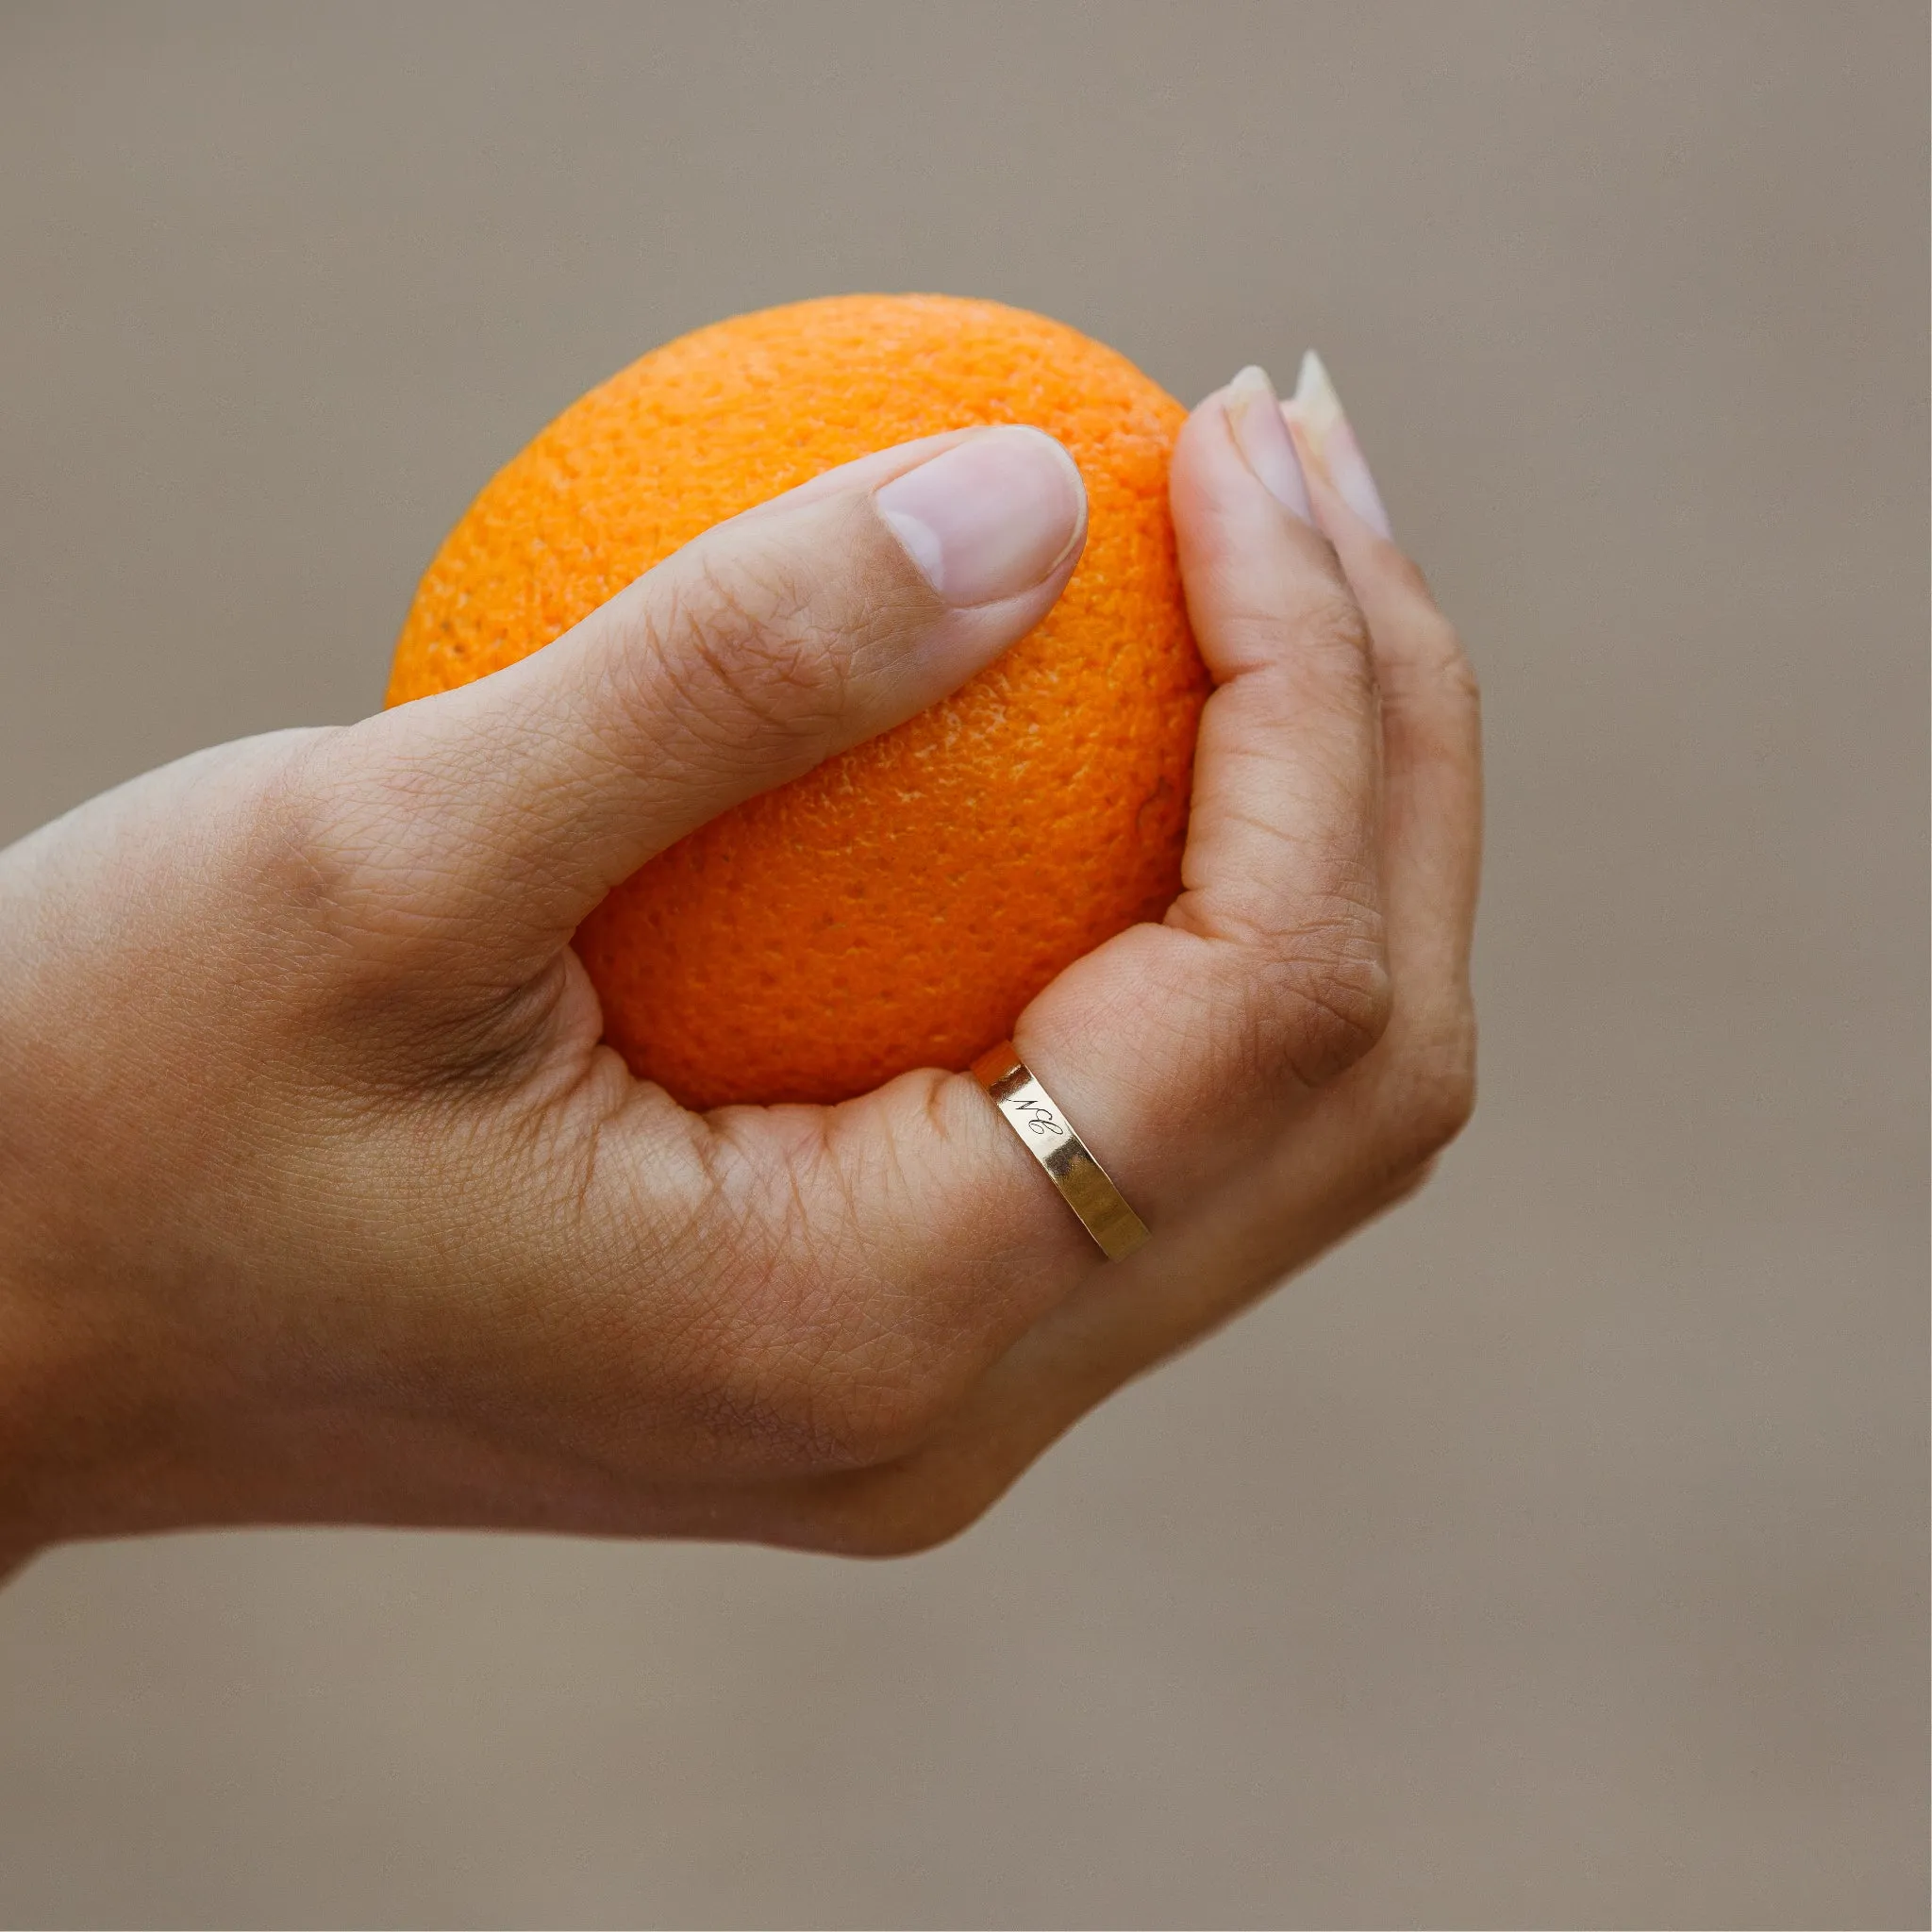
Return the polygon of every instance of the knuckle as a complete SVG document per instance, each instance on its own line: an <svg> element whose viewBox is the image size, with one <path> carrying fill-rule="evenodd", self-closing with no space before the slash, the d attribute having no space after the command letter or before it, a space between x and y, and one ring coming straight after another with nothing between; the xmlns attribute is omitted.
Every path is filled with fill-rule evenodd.
<svg viewBox="0 0 1932 1932"><path fill-rule="evenodd" d="M258 839L251 856L252 868L276 884L278 902L306 913L333 910L359 871L358 855L368 842L351 828L355 814L347 807L352 794L329 761L309 751L282 767L251 820Z"/></svg>
<svg viewBox="0 0 1932 1932"><path fill-rule="evenodd" d="M902 1558L927 1554L958 1538L981 1520L991 1507L991 1498L967 1501L941 1495L920 1499L909 1506L902 1502L890 1510L878 1510L858 1526L861 1543L853 1553L882 1558Z"/></svg>
<svg viewBox="0 0 1932 1932"><path fill-rule="evenodd" d="M1430 615L1439 615L1438 605L1433 589L1424 569L1409 554L1391 543L1387 543L1381 554L1381 565L1397 590L1412 601L1425 608Z"/></svg>
<svg viewBox="0 0 1932 1932"><path fill-rule="evenodd" d="M1321 660L1328 671L1365 690L1374 685L1374 657L1366 620L1359 605L1343 590L1337 588L1324 591L1303 608L1294 626L1294 639L1302 653Z"/></svg>
<svg viewBox="0 0 1932 1932"><path fill-rule="evenodd" d="M841 627L826 620L809 566L780 546L742 554L692 556L641 613L644 648L615 654L612 671L625 686L617 694L626 714L646 713L664 686L685 730L729 748L768 740L816 741L829 737L846 708L851 652Z"/></svg>
<svg viewBox="0 0 1932 1932"><path fill-rule="evenodd" d="M381 740L390 713L315 737L279 763L250 797L242 853L248 891L246 931L238 937L239 974L258 989L281 1041L297 1062L330 1078L352 1076L364 1090L393 1098L437 1087L466 1088L520 1076L574 990L561 955L533 975L507 978L485 940L495 908L489 886L473 865L460 829L444 822L434 808L461 752L445 741L436 764L391 756Z"/></svg>
<svg viewBox="0 0 1932 1932"><path fill-rule="evenodd" d="M1337 943L1313 954L1283 959L1275 974L1277 1002L1288 1010L1288 1023L1282 1033L1282 1050L1292 1076L1309 1088L1327 1084L1365 1056L1380 1041L1390 1022L1392 996L1388 968L1379 952L1357 941Z"/></svg>
<svg viewBox="0 0 1932 1932"><path fill-rule="evenodd" d="M1448 632L1448 644L1439 664L1437 675L1452 697L1474 712L1480 713L1482 706L1482 691L1479 678L1473 661L1455 632Z"/></svg>
<svg viewBox="0 0 1932 1932"><path fill-rule="evenodd" d="M822 1494L814 1508L809 1540L826 1553L860 1558L903 1558L929 1553L960 1536L983 1519L1018 1472L999 1460L950 1471L925 1464L861 1477L855 1485Z"/></svg>
<svg viewBox="0 0 1932 1932"><path fill-rule="evenodd" d="M1465 1008L1451 1021L1432 1030L1406 1055L1384 1110L1384 1130L1391 1167L1403 1172L1425 1167L1458 1136L1473 1116L1476 1096L1476 1055L1474 1018Z"/></svg>
<svg viewBox="0 0 1932 1932"><path fill-rule="evenodd" d="M294 1024L344 1021L380 1035L421 1034L428 1008L446 1018L462 1005L450 996L469 989L495 995L503 991L486 958L454 940L467 914L488 911L487 895L458 842L439 835L425 801L448 777L403 759L362 756L358 726L290 762L257 814L252 866L275 924L255 937L276 949ZM497 1038L500 1012L479 1008L473 1015L480 1041Z"/></svg>
<svg viewBox="0 0 1932 1932"><path fill-rule="evenodd" d="M951 1406L949 1395L930 1374L917 1370L846 1372L838 1376L822 1399L832 1423L827 1432L841 1466L871 1468L899 1459L928 1439Z"/></svg>
<svg viewBox="0 0 1932 1932"><path fill-rule="evenodd" d="M1407 651L1399 658L1391 656L1386 684L1398 677L1419 696L1444 698L1458 707L1480 709L1481 694L1477 675L1454 625L1431 608L1417 623L1409 640Z"/></svg>
<svg viewBox="0 0 1932 1932"><path fill-rule="evenodd" d="M347 771L340 758L322 755L297 760L283 774L257 821L262 837L255 857L258 870L275 887L275 903L294 915L306 931L337 955L344 966L382 971L404 964L415 941L426 936L421 891L402 891L404 885L420 886L421 856L409 846L413 794L425 780L405 762Z"/></svg>
<svg viewBox="0 0 1932 1932"><path fill-rule="evenodd" d="M824 1474L879 1467L903 1457L929 1437L948 1405L929 1377L913 1371L842 1359L816 1338L787 1337L754 1345L735 1364L724 1403L737 1432L758 1444L762 1459L790 1472Z"/></svg>
<svg viewBox="0 0 1932 1932"><path fill-rule="evenodd" d="M1244 976L1250 990L1245 1008L1251 1056L1274 1080L1285 1077L1308 1088L1325 1084L1358 1060L1382 1040L1392 1014L1393 993L1387 961L1384 922L1370 879L1356 876L1357 868L1343 868L1327 890L1305 903L1292 925L1242 949L1259 964Z"/></svg>
<svg viewBox="0 0 1932 1932"><path fill-rule="evenodd" d="M1311 585L1297 584L1281 598L1239 607L1224 613L1219 625L1222 649L1249 677L1258 677L1264 689L1257 691L1256 701L1277 705L1290 716L1307 707L1310 678L1314 689L1333 693L1329 700L1350 708L1366 702L1375 685L1375 660L1365 613L1341 579L1339 564L1331 576Z"/></svg>

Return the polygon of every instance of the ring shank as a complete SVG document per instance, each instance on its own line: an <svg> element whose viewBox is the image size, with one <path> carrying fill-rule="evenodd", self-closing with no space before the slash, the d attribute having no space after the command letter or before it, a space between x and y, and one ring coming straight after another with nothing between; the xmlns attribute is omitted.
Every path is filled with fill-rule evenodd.
<svg viewBox="0 0 1932 1932"><path fill-rule="evenodd" d="M974 1065L972 1073L1108 1258L1118 1260L1146 1241L1149 1231L1008 1041L987 1052Z"/></svg>

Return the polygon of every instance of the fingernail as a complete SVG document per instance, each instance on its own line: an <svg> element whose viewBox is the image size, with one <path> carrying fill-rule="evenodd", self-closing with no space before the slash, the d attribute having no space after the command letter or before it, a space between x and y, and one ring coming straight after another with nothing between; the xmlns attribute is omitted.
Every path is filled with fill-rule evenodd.
<svg viewBox="0 0 1932 1932"><path fill-rule="evenodd" d="M1345 504L1386 539L1391 535L1390 520L1370 469L1325 368L1313 349L1304 356L1294 396L1286 407L1286 415L1296 433L1296 444L1307 461L1324 475Z"/></svg>
<svg viewBox="0 0 1932 1932"><path fill-rule="evenodd" d="M1285 424L1277 395L1264 369L1251 364L1237 375L1224 392L1224 407L1235 441L1252 471L1274 498L1306 522L1314 519L1300 462Z"/></svg>
<svg viewBox="0 0 1932 1932"><path fill-rule="evenodd" d="M950 606L964 608L994 602L1030 591L1049 576L1084 534L1086 494L1077 466L1062 445L1040 430L1019 426L1002 426L984 430L883 486L874 495L877 509L933 587Z"/></svg>

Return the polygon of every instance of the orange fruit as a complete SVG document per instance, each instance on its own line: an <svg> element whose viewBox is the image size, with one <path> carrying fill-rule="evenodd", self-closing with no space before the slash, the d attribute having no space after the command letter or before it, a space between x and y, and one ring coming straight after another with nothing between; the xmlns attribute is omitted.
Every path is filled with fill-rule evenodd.
<svg viewBox="0 0 1932 1932"><path fill-rule="evenodd" d="M1208 681L1185 617L1166 495L1166 468L1183 408L1117 353L1056 322L992 303L930 295L860 295L812 301L724 321L649 353L567 409L486 487L428 567L400 637L388 698L395 705L484 675L544 645L673 551L720 521L870 451L960 425L1031 423L1061 440L1082 469L1091 503L1086 551L1061 600L1034 631L945 702L795 781L726 812L642 867L585 921L575 941L603 1001L607 1037L634 1069L689 1105L842 1100L914 1066L963 1067L1008 1034L1021 1008L1068 963L1135 921L1158 917L1178 891L1193 743Z"/></svg>

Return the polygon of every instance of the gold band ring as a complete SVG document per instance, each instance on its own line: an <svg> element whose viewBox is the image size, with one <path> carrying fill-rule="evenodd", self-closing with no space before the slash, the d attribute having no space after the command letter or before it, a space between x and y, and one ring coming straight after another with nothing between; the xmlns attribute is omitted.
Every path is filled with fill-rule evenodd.
<svg viewBox="0 0 1932 1932"><path fill-rule="evenodd" d="M1131 1253L1149 1238L1146 1227L1008 1041L991 1050L974 1062L971 1071L1108 1258L1118 1259Z"/></svg>

